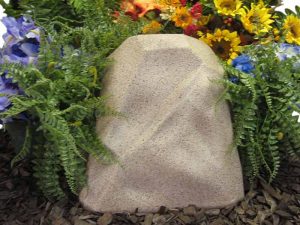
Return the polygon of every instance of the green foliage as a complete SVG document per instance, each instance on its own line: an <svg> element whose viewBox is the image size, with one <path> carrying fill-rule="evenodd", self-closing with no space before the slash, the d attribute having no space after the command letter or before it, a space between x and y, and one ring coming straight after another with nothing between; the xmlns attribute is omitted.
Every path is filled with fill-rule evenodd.
<svg viewBox="0 0 300 225"><path fill-rule="evenodd" d="M32 161L34 165L33 169L35 171L34 175L37 179L37 183L46 197L51 198L55 198L60 199L65 197L64 192L60 184L60 178L59 174L62 169L58 154L56 148L48 142L44 145L41 143L32 146L32 150L34 155L34 160Z"/></svg>
<svg viewBox="0 0 300 225"><path fill-rule="evenodd" d="M21 160L27 156L29 154L32 141L32 131L30 127L28 126L27 125L24 140L24 142L21 149L20 149L18 153L13 159L11 162L11 166L14 166L15 163Z"/></svg>
<svg viewBox="0 0 300 225"><path fill-rule="evenodd" d="M82 16L76 13L74 9L67 1L61 0L42 0L38 1L32 0L20 0L18 1L12 1L8 4L3 4L5 11L9 16L13 16L17 18L22 15L26 14L31 16L37 24L42 25L51 23L53 21L60 21L66 23L76 25L82 24L81 19L82 21Z"/></svg>
<svg viewBox="0 0 300 225"><path fill-rule="evenodd" d="M233 144L238 147L246 175L252 180L256 177L261 175L271 182L276 176L281 165L281 160L290 155L300 157L300 126L297 122L297 118L292 117L293 110L300 111L297 106L300 102L300 84L299 80L300 76L299 71L294 68L295 58L288 59L280 62L273 50L277 48L271 44L267 46L251 46L246 48L245 54L250 55L255 63L255 69L251 75L241 72L226 64L223 64L227 74L227 78L223 81L227 91L224 97L231 102L233 118L235 137ZM236 77L239 79L238 83L233 83L228 80L228 77Z"/></svg>
<svg viewBox="0 0 300 225"><path fill-rule="evenodd" d="M25 111L28 117L25 139L22 148L12 162L12 165L29 154L33 159L35 175L38 180L38 184L45 195L49 197L61 198L65 196L63 185L64 179L73 193L77 194L85 183L85 171L88 154L92 155L103 162L109 163L117 161L113 155L102 143L98 138L95 130L97 117L101 116L112 115L118 116L118 113L106 106L105 101L109 96L100 96L102 86L101 81L106 68L111 63L107 58L112 51L116 48L128 37L137 34L140 29L139 23L134 23L125 19L116 25L110 16L110 9L104 6L104 1L85 1L70 1L76 12L82 12L83 26L73 27L73 24L62 22L63 15L58 14L53 21L42 20L50 17L43 14L47 12L33 10L41 15L34 15L43 26L45 33L41 38L41 46L37 65L23 66L19 64L5 64L1 67L1 71L7 70L9 75L24 91L26 95L18 96L11 96L10 99L13 105L10 109L0 114L1 118L14 117ZM52 4L52 0L39 2L27 0L22 0L19 6L25 8L25 2L29 2L28 7L32 5L37 8ZM93 20L94 13L87 17L85 12L92 10L91 3L95 3L98 11ZM65 10L70 10L72 6L63 1L55 1L60 8L66 6ZM51 36L51 42L47 37ZM94 22L95 18L100 20Z"/></svg>
<svg viewBox="0 0 300 225"><path fill-rule="evenodd" d="M40 1L32 0L19 0L11 1L7 5L4 0L0 0L1 4L9 16L13 16L17 18L22 15L27 15L31 16L34 21L40 26L47 28L49 24L54 24L53 21L66 25L73 27L82 27L87 26L87 21L90 21L90 25L92 24L97 26L102 23L102 25L108 22L107 18L110 18L110 24L112 19L109 14L111 14L114 9L118 8L118 4L119 0L38 0ZM104 15L107 19L102 19Z"/></svg>

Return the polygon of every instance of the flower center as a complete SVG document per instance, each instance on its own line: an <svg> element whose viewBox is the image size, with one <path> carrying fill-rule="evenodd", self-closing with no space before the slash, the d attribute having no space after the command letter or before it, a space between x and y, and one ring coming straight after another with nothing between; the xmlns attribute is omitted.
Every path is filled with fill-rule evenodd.
<svg viewBox="0 0 300 225"><path fill-rule="evenodd" d="M256 24L260 23L260 16L256 13L254 13L253 16L252 16L249 18L250 22Z"/></svg>
<svg viewBox="0 0 300 225"><path fill-rule="evenodd" d="M291 29L290 29L292 34L293 34L294 37L300 37L300 31L299 27L297 27L294 23L291 27Z"/></svg>
<svg viewBox="0 0 300 225"><path fill-rule="evenodd" d="M219 42L213 42L212 45L213 47L212 48L214 52L218 55L224 60L228 59L228 58L230 54L231 44L230 46L231 42L229 41L222 40Z"/></svg>
<svg viewBox="0 0 300 225"><path fill-rule="evenodd" d="M187 15L183 14L181 15L180 16L180 20L186 22L188 19Z"/></svg>
<svg viewBox="0 0 300 225"><path fill-rule="evenodd" d="M234 2L230 1L225 1L221 3L220 6L222 8L226 8L230 10L235 10L236 8L236 4Z"/></svg>

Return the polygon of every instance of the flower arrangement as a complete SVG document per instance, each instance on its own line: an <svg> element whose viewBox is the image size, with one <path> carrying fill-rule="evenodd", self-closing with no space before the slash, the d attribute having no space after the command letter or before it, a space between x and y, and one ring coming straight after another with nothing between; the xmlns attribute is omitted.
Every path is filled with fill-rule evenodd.
<svg viewBox="0 0 300 225"><path fill-rule="evenodd" d="M5 44L0 53L0 121L13 137L16 133L14 127L15 123L21 123L24 129L22 142L12 163L14 164L26 157L32 159L34 169L40 188L46 196L60 198L66 195L62 187L66 184L74 194L78 192L85 182L85 166L88 153L105 162L113 162L114 158L97 137L95 131L95 123L98 116L113 115L117 116L117 112L105 106L105 96L100 96L102 86L101 81L107 65L112 62L106 57L128 37L138 34L169 33L183 33L203 41L209 45L219 58L225 69L224 80L216 81L216 85L224 85L225 90L220 99L230 101L235 135L233 146L238 147L246 175L252 180L259 175L272 182L280 168L282 158L292 156L299 159L300 149L300 126L293 115L298 115L300 100L299 83L300 75L300 8L296 6L296 13L287 9L287 15L276 11L277 1L265 0L250 1L230 0L109 0L70 0L66 1L44 0L19 0L7 4L1 0L8 16L2 20L8 30L4 37Z"/></svg>
<svg viewBox="0 0 300 225"><path fill-rule="evenodd" d="M242 50L242 46L269 42L273 41L276 42L281 41L293 44L299 44L300 38L300 20L296 15L292 14L285 17L282 13L276 12L269 1L251 1L229 0L198 1L176 0L123 0L121 4L121 9L125 14L130 16L134 20L143 20L146 24L142 33L175 32L180 32L185 34L202 40L212 47L215 53L223 59L230 63Z"/></svg>
<svg viewBox="0 0 300 225"><path fill-rule="evenodd" d="M223 82L226 88L226 92L222 98L231 102L235 135L234 146L238 146L246 174L252 181L256 177L262 175L271 181L275 178L280 167L281 158L288 155L299 156L300 127L293 115L297 115L299 102L299 69L297 60L299 56L300 26L300 8L296 6L296 13L286 9L287 15L276 11L276 7L280 3L275 1L263 1L217 0L209 1L203 0L199 1L173 0L149 0L139 1L123 0L121 4L121 10L135 21L141 21L145 24L142 32L146 34L151 33L183 33L201 40L210 46L223 63L227 75ZM125 5L133 5L138 7L122 7Z"/></svg>

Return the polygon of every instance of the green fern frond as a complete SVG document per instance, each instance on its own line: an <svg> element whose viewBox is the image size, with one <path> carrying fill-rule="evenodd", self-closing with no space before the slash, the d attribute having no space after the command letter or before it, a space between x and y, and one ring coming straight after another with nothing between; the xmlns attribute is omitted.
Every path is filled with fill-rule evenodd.
<svg viewBox="0 0 300 225"><path fill-rule="evenodd" d="M16 116L23 112L28 110L39 104L40 102L36 100L32 100L22 96L12 96L11 95L10 100L14 106L9 109L8 110L1 113L0 114L0 118L5 119L7 118Z"/></svg>
<svg viewBox="0 0 300 225"><path fill-rule="evenodd" d="M110 150L106 148L97 135L95 129L97 117L102 116L123 116L106 105L106 97L100 97L102 89L102 80L107 68L112 62L108 57L125 39L139 33L142 23L132 21L121 15L122 23L114 23L111 16L113 10L118 5L116 0L85 0L81 1L75 0L64 1L48 0L35 1L31 0L17 1L17 8L10 8L10 15L20 15L25 13L33 18L37 26L42 27L41 32L39 53L37 63L24 66L20 64L1 64L1 71L8 71L8 77L12 78L24 92L25 96L14 96L10 97L12 105L8 111L0 114L1 119L15 116L22 112L26 113L30 119L32 128L32 154L28 154L33 159L35 164L34 169L40 188L46 196L60 198L64 196L61 186L61 181L66 180L72 193L78 193L85 183L85 176L86 162L88 155L92 155L103 163L117 162ZM29 138L24 144L24 150L20 152L15 161L22 158L28 150L25 146L29 146Z"/></svg>
<svg viewBox="0 0 300 225"><path fill-rule="evenodd" d="M112 153L102 144L100 140L97 136L95 132L94 128L89 128L88 126L84 126L80 127L78 126L74 126L70 128L73 135L75 138L76 144L79 148L84 150L103 163L111 163L116 161L116 160Z"/></svg>
<svg viewBox="0 0 300 225"><path fill-rule="evenodd" d="M33 160L34 166L34 176L38 179L37 183L44 195L49 198L54 198L61 199L66 197L61 187L59 180L59 173L61 170L60 164L56 149L49 144L44 145L43 147L39 146L35 146L34 151L35 159Z"/></svg>
<svg viewBox="0 0 300 225"><path fill-rule="evenodd" d="M32 142L32 131L30 126L28 125L27 124L26 131L24 139L24 142L22 147L18 154L12 159L11 163L11 167L13 167L15 163L23 159L29 154Z"/></svg>

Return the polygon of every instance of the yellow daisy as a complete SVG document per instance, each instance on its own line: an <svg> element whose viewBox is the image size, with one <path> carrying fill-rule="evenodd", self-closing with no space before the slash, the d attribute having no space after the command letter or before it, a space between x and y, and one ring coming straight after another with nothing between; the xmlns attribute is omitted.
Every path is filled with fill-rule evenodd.
<svg viewBox="0 0 300 225"><path fill-rule="evenodd" d="M180 7L182 5L180 1L181 0L155 0L155 2L163 7L163 8L168 7Z"/></svg>
<svg viewBox="0 0 300 225"><path fill-rule="evenodd" d="M229 64L236 56L237 58L239 51L240 53L240 47L239 45L241 42L237 32L230 32L230 31L226 29L224 30L218 29L212 34L210 33L204 34L200 32L199 31L199 35L203 35L199 38L209 45L212 49L221 59L226 60Z"/></svg>
<svg viewBox="0 0 300 225"><path fill-rule="evenodd" d="M258 4L252 3L251 4L251 9L249 9L245 7L242 9L240 11L241 18L240 19L244 27L249 33L258 34L263 34L267 33L272 29L271 25L274 21L270 12L271 8L266 8L263 2L261 0Z"/></svg>
<svg viewBox="0 0 300 225"><path fill-rule="evenodd" d="M284 22L283 29L286 34L285 37L285 39L288 43L300 45L300 20L297 16L293 15L288 15L285 20Z"/></svg>
<svg viewBox="0 0 300 225"><path fill-rule="evenodd" d="M175 22L175 26L183 28L185 28L193 22L193 18L189 11L186 7L180 7L176 8L175 12L171 19Z"/></svg>
<svg viewBox="0 0 300 225"><path fill-rule="evenodd" d="M198 19L197 23L199 26L203 26L207 25L211 18L212 17L211 14L207 16L203 15Z"/></svg>
<svg viewBox="0 0 300 225"><path fill-rule="evenodd" d="M158 22L154 20L152 21L148 24L144 26L142 32L145 34L153 34L157 33L162 29L162 25Z"/></svg>
<svg viewBox="0 0 300 225"><path fill-rule="evenodd" d="M219 14L231 16L234 16L239 13L238 12L240 9L242 5L242 2L239 0L214 0L214 4Z"/></svg>

